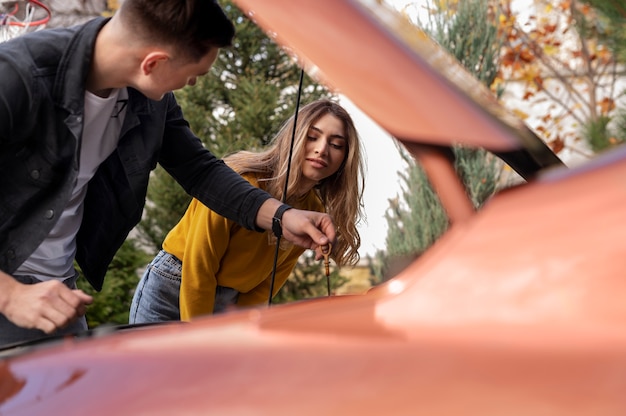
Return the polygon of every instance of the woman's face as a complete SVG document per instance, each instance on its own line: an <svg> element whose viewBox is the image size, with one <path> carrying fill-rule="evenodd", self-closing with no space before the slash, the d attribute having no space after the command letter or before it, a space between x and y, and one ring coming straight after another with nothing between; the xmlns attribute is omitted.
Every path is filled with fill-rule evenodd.
<svg viewBox="0 0 626 416"><path fill-rule="evenodd" d="M314 187L317 183L337 172L346 157L347 147L347 138L344 132L344 126L342 120L328 112L311 125L307 134L304 156L304 161L302 168L303 179L308 182L305 185L307 191Z"/></svg>

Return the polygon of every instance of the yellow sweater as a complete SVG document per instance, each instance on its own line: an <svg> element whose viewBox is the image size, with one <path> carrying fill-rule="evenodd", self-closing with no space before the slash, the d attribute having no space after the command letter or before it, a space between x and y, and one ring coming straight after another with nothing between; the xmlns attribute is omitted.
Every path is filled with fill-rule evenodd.
<svg viewBox="0 0 626 416"><path fill-rule="evenodd" d="M168 234L162 248L182 261L182 278L180 294L180 306L181 320L185 321L201 315L211 314L213 311L216 286L230 287L240 292L238 305L246 306L268 302L275 251L275 240L270 244L269 239L271 232L259 232L248 230L214 212L194 198L181 220ZM281 246L287 243L288 248L279 250L274 287L274 296L288 278L304 249L289 243L282 238ZM293 207L295 208L323 212L325 208L313 189ZM254 186L259 187L256 175L243 175Z"/></svg>

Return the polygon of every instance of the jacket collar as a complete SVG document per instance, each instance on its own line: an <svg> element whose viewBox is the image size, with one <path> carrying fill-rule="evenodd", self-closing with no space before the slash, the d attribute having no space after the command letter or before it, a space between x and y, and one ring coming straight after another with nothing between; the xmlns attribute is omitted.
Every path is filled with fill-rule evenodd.
<svg viewBox="0 0 626 416"><path fill-rule="evenodd" d="M84 105L84 91L93 58L94 48L97 35L110 18L96 18L79 27L67 46L60 60L56 77L54 88L52 92L54 101L67 110L72 114L82 114Z"/></svg>

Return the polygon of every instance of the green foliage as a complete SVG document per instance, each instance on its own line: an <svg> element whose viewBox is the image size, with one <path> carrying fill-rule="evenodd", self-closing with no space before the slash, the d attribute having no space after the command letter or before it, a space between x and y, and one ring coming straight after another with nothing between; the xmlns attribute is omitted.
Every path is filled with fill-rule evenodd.
<svg viewBox="0 0 626 416"><path fill-rule="evenodd" d="M89 329L104 324L127 324L132 296L139 279L137 271L142 268L153 258L135 245L135 241L129 239L125 242L117 253L111 264L105 277L103 288L101 292L96 292L90 285L79 270L81 276L77 282L78 288L93 296L95 301L88 307L87 314Z"/></svg>
<svg viewBox="0 0 626 416"><path fill-rule="evenodd" d="M436 194L432 188L424 171L408 154L402 152L403 158L408 166L407 171L398 174L402 183L402 198L398 197L390 201L390 205L385 215L388 226L388 232L386 240L387 255L391 257L419 255L434 243L448 227L448 218ZM497 159L481 149L471 149L459 147L454 149L456 170L465 187L475 207L479 207L495 192L501 169Z"/></svg>
<svg viewBox="0 0 626 416"><path fill-rule="evenodd" d="M454 148L455 158L455 164L456 170L467 190L467 192L473 203L474 207L479 208L496 192L502 169L502 162L490 153L482 149L476 149L460 147Z"/></svg>
<svg viewBox="0 0 626 416"><path fill-rule="evenodd" d="M582 2L590 5L596 10L597 14L587 15L583 13L577 13L574 18L581 37L596 39L610 50L618 62L626 63L626 8L623 3L612 0L588 0ZM626 108L622 107L618 107L610 116L603 114L594 119L587 120L582 127L582 135L592 149L594 154L626 142Z"/></svg>
<svg viewBox="0 0 626 416"><path fill-rule="evenodd" d="M386 239L386 247L388 256L403 256L418 252L422 252L432 244L447 228L448 220L436 194L430 185L422 168L405 152L401 152L403 158L407 163L409 167L406 172L398 172L402 185L402 198L398 197L389 201L390 205L385 214L388 226L388 231Z"/></svg>
<svg viewBox="0 0 626 416"><path fill-rule="evenodd" d="M452 14L450 9L452 6L449 1L437 1L434 8L435 12L430 14L425 30L435 39L478 79L488 86L492 84L498 73L498 63L502 41L499 37L497 26L493 23L494 13L489 0L468 0L452 2L456 8Z"/></svg>
<svg viewBox="0 0 626 416"><path fill-rule="evenodd" d="M626 7L623 1L613 0L584 0L581 2L591 5L598 13L598 18L593 20L586 19L584 15L582 14L576 16L576 21L579 26L583 28L584 32L596 37L611 50L620 62L626 62Z"/></svg>
<svg viewBox="0 0 626 416"><path fill-rule="evenodd" d="M597 120L589 121L584 125L582 134L589 144L594 153L598 153L608 149L616 145L626 142L626 109L620 109L613 117L601 116Z"/></svg>
<svg viewBox="0 0 626 416"><path fill-rule="evenodd" d="M290 277L277 295L273 298L272 302L278 304L309 298L323 297L328 295L328 284L326 276L323 269L322 262L315 260L315 253L310 250L304 253L299 259L299 263ZM348 279L341 275L336 268L329 274L330 281L331 295L338 288L347 283Z"/></svg>
<svg viewBox="0 0 626 416"><path fill-rule="evenodd" d="M612 145L622 144L622 143L626 142L626 108L620 107L612 119L611 134L608 138L609 143Z"/></svg>
<svg viewBox="0 0 626 416"><path fill-rule="evenodd" d="M449 224L447 216L424 171L409 154L400 151L408 166L407 171L399 173L402 186L402 195L390 201L390 205L385 215L388 226L386 241L386 252L377 252L373 263L376 278L381 281L391 277L407 263L422 253L436 241L446 230ZM497 29L490 18L489 3L485 0L468 0L456 3L459 8L452 14L442 7L429 20L430 27L425 28L444 48L449 50L467 69L487 85L491 84L497 73L500 42L497 36ZM502 166L497 159L483 150L458 147L454 149L456 171L464 184L475 207L479 207L495 192Z"/></svg>
<svg viewBox="0 0 626 416"><path fill-rule="evenodd" d="M152 172L149 186L148 197L148 201L144 209L143 219L137 227L139 234L137 238L144 245L152 248L155 252L161 249L163 240L167 234L178 222L182 216L190 202L191 198L173 178L162 168L159 166Z"/></svg>
<svg viewBox="0 0 626 416"><path fill-rule="evenodd" d="M612 55L617 62L626 63L626 10L622 2L611 0L588 0L583 2L593 7L596 13L584 13L585 9L572 8L574 20L578 32L582 38L593 39L610 50ZM600 152L623 143L626 138L626 109L621 107L612 112L605 111L597 117L586 120L582 127L582 135L594 153ZM622 97L625 92L621 92Z"/></svg>

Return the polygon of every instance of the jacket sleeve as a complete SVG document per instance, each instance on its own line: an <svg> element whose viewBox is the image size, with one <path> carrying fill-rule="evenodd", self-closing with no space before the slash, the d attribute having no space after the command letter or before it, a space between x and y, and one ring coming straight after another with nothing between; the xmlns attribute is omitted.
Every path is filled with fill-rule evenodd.
<svg viewBox="0 0 626 416"><path fill-rule="evenodd" d="M159 163L175 178L188 193L216 212L236 222L245 228L252 230L262 231L256 224L256 215L261 205L271 196L264 191L253 186L230 168L220 159L216 158L209 150L205 148L199 138L192 133L187 122L183 117L182 111L176 102L172 94L165 97L171 100L168 111Z"/></svg>
<svg viewBox="0 0 626 416"><path fill-rule="evenodd" d="M181 320L186 321L199 316L213 313L214 302L217 283L216 275L219 270L223 256L230 242L230 233L233 222L215 213L196 200L192 200L193 209L189 209L185 215L192 218L185 218L180 221L186 221L188 226L182 262L182 279L180 293L180 306Z"/></svg>
<svg viewBox="0 0 626 416"><path fill-rule="evenodd" d="M30 71L20 67L11 57L4 55L11 53L10 49L15 49L18 45L19 41L15 40L13 42L4 44L2 48L8 48L0 50L0 93L0 144L5 144L12 136L11 132L18 128L22 120L29 119L28 115L35 97L36 92L33 87L34 82L30 76Z"/></svg>

